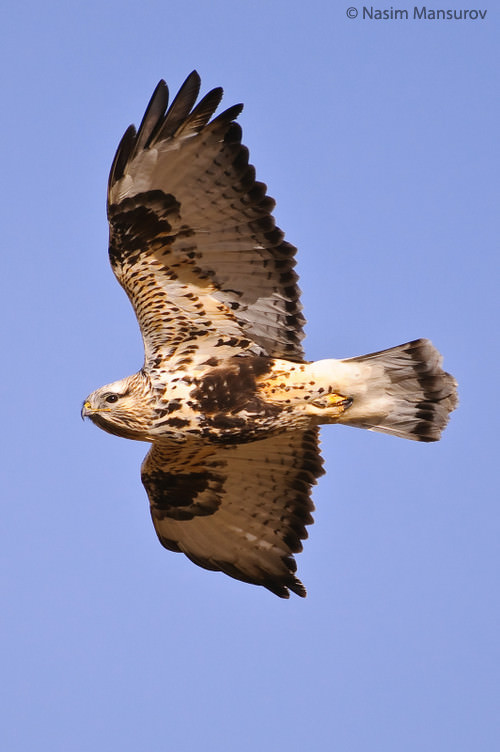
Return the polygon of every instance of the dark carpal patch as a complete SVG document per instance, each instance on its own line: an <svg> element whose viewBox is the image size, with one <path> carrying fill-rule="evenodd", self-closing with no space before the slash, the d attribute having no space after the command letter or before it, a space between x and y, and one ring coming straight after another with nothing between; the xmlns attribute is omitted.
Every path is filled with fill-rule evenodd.
<svg viewBox="0 0 500 752"><path fill-rule="evenodd" d="M172 219L179 217L180 204L173 195L165 193L160 190L153 190L125 199L118 204L109 205L108 213L111 231L112 242L109 249L110 258L113 263L148 248L153 241L160 242L164 246L175 239L177 232L172 233Z"/></svg>
<svg viewBox="0 0 500 752"><path fill-rule="evenodd" d="M212 472L207 471L185 474L171 473L158 470L149 473L142 472L142 481L148 493L155 517L159 519L166 517L178 520L190 520L197 516L205 516L213 514L218 508L220 504L220 493L223 483L223 478Z"/></svg>

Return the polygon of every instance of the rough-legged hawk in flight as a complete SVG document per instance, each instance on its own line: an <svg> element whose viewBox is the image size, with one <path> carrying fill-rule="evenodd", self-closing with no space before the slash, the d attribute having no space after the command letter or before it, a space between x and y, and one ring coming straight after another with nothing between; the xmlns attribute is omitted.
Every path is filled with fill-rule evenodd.
<svg viewBox="0 0 500 752"><path fill-rule="evenodd" d="M96 390L84 402L82 415L112 434L153 444L142 466L142 479L150 500L153 522L161 543L170 550L186 554L196 564L269 589L278 596L305 595L303 584L296 578L294 554L301 550L313 509L310 490L323 469L318 447L318 425L336 422L422 441L437 441L457 401L455 380L441 369L441 356L428 340L420 339L388 350L345 360L305 361L301 344L303 323L295 265L295 247L286 242L271 213L275 204L257 180L236 119L243 105L233 106L212 119L223 93L216 87L197 103L200 77L193 71L168 108L168 88L162 80L156 88L138 131L129 126L118 148L109 177L108 206L111 267L135 309L144 341L145 363L138 373Z"/></svg>

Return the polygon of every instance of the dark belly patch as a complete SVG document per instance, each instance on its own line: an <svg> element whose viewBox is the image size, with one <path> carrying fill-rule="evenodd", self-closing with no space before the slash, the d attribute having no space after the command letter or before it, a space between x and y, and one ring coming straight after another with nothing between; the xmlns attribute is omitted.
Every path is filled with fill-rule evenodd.
<svg viewBox="0 0 500 752"><path fill-rule="evenodd" d="M221 365L213 368L201 378L196 380L195 386L190 395L198 404L202 412L208 415L218 413L236 413L244 409L248 411L261 410L267 405L258 397L256 379L270 370L271 362L269 358L258 356L246 356L244 357L235 357Z"/></svg>

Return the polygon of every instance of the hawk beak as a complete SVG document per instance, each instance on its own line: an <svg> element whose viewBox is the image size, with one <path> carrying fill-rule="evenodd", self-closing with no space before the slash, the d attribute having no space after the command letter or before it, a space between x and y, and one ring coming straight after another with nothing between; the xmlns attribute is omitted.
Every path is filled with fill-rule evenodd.
<svg viewBox="0 0 500 752"><path fill-rule="evenodd" d="M81 416L83 421L86 417L90 417L96 413L105 412L111 412L111 408L93 408L90 402L87 399L83 404L81 411Z"/></svg>
<svg viewBox="0 0 500 752"><path fill-rule="evenodd" d="M81 413L81 417L83 421L89 414L89 411L91 411L91 405L89 401L85 401L82 406Z"/></svg>

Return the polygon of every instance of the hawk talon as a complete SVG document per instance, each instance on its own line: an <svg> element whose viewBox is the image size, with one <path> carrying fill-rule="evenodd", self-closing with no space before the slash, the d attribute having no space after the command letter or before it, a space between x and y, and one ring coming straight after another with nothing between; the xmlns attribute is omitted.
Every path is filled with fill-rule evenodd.
<svg viewBox="0 0 500 752"><path fill-rule="evenodd" d="M315 399L311 400L310 404L318 408L325 410L335 410L337 417L341 415L353 404L353 398L349 398L335 393L331 393Z"/></svg>
<svg viewBox="0 0 500 752"><path fill-rule="evenodd" d="M337 394L331 394L327 396L327 400L329 404L329 406L333 406L339 408L343 408L343 411L347 409L351 406L353 402L353 398L347 398Z"/></svg>

